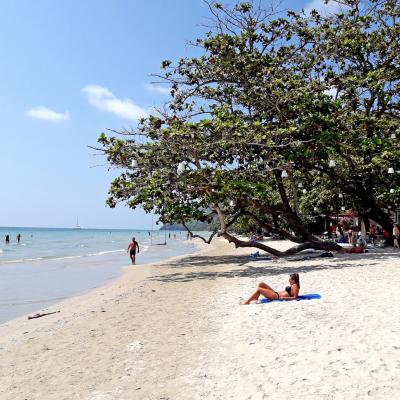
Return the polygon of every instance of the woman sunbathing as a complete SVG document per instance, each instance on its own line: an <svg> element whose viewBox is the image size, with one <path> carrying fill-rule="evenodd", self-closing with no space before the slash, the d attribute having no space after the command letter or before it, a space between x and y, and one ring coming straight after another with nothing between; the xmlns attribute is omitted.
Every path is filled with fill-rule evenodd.
<svg viewBox="0 0 400 400"><path fill-rule="evenodd" d="M269 286L266 283L262 282L258 285L257 290L245 301L240 304L248 305L252 301L257 300L262 295L270 300L293 300L297 298L299 294L300 285L299 274L294 273L289 276L289 282L290 286L287 286L284 291L278 292L275 291Z"/></svg>

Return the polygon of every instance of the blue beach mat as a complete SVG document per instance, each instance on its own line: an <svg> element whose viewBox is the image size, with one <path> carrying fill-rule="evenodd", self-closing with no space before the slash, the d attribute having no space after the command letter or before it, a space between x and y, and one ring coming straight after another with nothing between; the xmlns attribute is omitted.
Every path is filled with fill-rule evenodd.
<svg viewBox="0 0 400 400"><path fill-rule="evenodd" d="M320 299L321 297L321 295L317 294L306 294L304 295L298 296L296 300L292 300L295 301L305 300ZM283 302L287 300L270 300L266 298L262 298L264 299L259 300L259 303L268 303L274 301L279 301Z"/></svg>

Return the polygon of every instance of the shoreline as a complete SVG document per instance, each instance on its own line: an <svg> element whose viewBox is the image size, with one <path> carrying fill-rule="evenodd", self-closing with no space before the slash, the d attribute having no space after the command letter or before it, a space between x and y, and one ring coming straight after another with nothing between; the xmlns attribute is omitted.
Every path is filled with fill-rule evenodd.
<svg viewBox="0 0 400 400"><path fill-rule="evenodd" d="M400 371L400 322L397 317L400 295L390 289L400 276L400 253L389 250L372 252L362 255L338 255L332 259L292 260L252 260L249 256L253 249L236 249L221 238L209 245L199 243L199 250L191 254L144 267L140 270L130 270L105 286L57 304L52 310L62 312L34 320L18 319L0 327L0 354L2 358L0 397L5 400L24 399L68 400L185 399L257 400L272 397L289 398L302 396L308 400L349 399L383 399L400 396L400 385L397 378ZM321 293L321 300L238 306L239 300L249 295L259 281L264 280L274 288L284 287L290 272L300 272L302 293ZM287 242L276 242L274 246L288 246Z"/></svg>
<svg viewBox="0 0 400 400"><path fill-rule="evenodd" d="M44 308L48 308L57 303L66 299L86 293L95 288L101 287L124 274L125 268L131 265L125 251L113 251L101 252L95 255L85 256L64 257L57 259L45 259L33 262L4 261L1 266L2 280L0 286L1 290L0 301L0 325L17 318ZM144 245L144 250L139 255L139 266L165 260L177 256L189 254L196 251L196 246L191 243L178 240L169 243L161 248Z"/></svg>

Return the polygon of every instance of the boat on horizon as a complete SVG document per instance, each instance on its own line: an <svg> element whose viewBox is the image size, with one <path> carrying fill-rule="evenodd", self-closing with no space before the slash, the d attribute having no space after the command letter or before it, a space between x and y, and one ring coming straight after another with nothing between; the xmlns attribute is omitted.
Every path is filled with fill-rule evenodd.
<svg viewBox="0 0 400 400"><path fill-rule="evenodd" d="M79 226L79 221L77 216L76 224L74 228L72 229L82 229L80 225Z"/></svg>

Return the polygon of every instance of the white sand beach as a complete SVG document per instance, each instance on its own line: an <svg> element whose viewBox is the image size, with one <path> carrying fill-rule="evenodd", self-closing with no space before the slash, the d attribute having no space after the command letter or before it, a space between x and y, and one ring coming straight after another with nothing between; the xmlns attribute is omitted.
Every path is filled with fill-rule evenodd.
<svg viewBox="0 0 400 400"><path fill-rule="evenodd" d="M270 399L400 399L400 292L397 288L400 277L400 253L392 249L374 249L366 254L345 255L307 260L251 260L248 256L254 249L237 249L218 238L211 246L199 244L199 252L157 264L129 267L124 275L106 286L50 307L43 312L61 312L29 321L26 316L0 326L0 398L6 400L46 400L215 399ZM319 293L323 297L318 300L278 302L240 306L239 302L252 292L261 279L278 290L283 290L291 272L299 272L301 281L301 293ZM290 241L272 243L279 248L290 246Z"/></svg>

